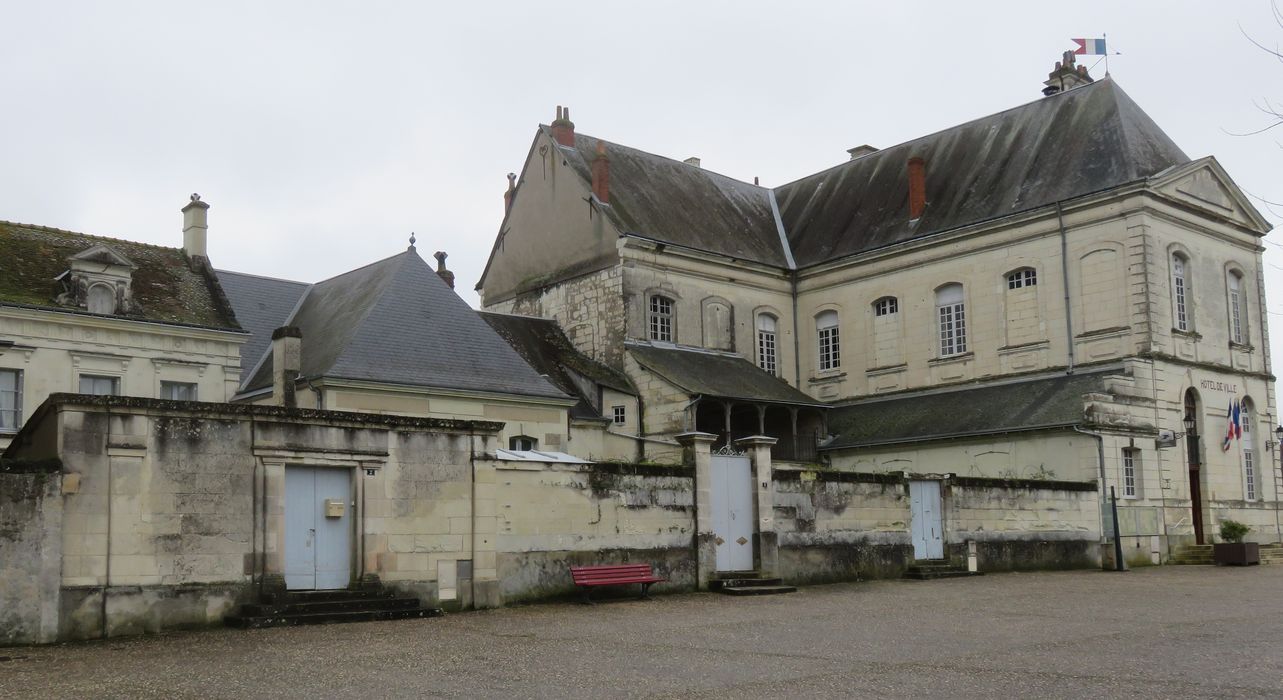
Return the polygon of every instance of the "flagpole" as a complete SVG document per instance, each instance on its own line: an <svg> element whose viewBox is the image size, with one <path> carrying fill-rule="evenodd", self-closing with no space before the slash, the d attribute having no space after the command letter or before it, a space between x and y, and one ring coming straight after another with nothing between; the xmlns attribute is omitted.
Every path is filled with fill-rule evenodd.
<svg viewBox="0 0 1283 700"><path fill-rule="evenodd" d="M1105 47L1105 62L1106 70L1105 77L1110 77L1109 64L1108 58L1110 49L1109 44L1107 38L1107 34L1102 33L1102 38L1104 41Z"/></svg>

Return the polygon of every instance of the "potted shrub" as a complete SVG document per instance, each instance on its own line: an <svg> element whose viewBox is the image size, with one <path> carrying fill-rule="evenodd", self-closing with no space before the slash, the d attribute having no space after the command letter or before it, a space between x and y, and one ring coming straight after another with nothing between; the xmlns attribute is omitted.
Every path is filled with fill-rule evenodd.
<svg viewBox="0 0 1283 700"><path fill-rule="evenodd" d="M1227 565L1251 565L1260 563L1258 543L1241 541L1251 528L1244 524L1233 520L1222 520L1220 524L1220 536L1223 541L1213 545L1215 563Z"/></svg>

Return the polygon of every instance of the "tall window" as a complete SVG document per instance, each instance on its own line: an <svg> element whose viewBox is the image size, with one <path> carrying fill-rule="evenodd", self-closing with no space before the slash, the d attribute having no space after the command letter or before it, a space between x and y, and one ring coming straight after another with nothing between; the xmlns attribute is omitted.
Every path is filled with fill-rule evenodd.
<svg viewBox="0 0 1283 700"><path fill-rule="evenodd" d="M967 352L966 321L962 284L949 284L938 289L936 293L936 303L938 315L940 340L940 354L945 357Z"/></svg>
<svg viewBox="0 0 1283 700"><path fill-rule="evenodd" d="M777 375L777 363L776 344L777 322L776 317L763 313L757 316L757 334L758 364L761 369L773 375Z"/></svg>
<svg viewBox="0 0 1283 700"><path fill-rule="evenodd" d="M18 370L0 369L0 433L16 432L20 426L22 410L22 373Z"/></svg>
<svg viewBox="0 0 1283 700"><path fill-rule="evenodd" d="M650 299L649 330L649 336L651 340L673 342L673 322L672 315L673 303L671 299L658 295L652 295Z"/></svg>
<svg viewBox="0 0 1283 700"><path fill-rule="evenodd" d="M1244 475L1245 499L1254 502L1257 498L1257 475L1255 467L1255 457L1252 433L1253 421L1250 401L1244 400L1241 405L1240 422L1242 432L1240 440L1243 457Z"/></svg>
<svg viewBox="0 0 1283 700"><path fill-rule="evenodd" d="M197 384L182 382L162 381L160 387L160 398L168 400L191 401L197 401Z"/></svg>
<svg viewBox="0 0 1283 700"><path fill-rule="evenodd" d="M1137 496L1137 463L1139 460L1139 451L1132 448L1125 448L1122 452L1122 460L1123 471L1122 476L1124 497L1133 498Z"/></svg>
<svg viewBox="0 0 1283 700"><path fill-rule="evenodd" d="M1176 328L1182 331L1190 331L1189 314L1189 280L1187 276L1187 259L1176 253L1172 258L1173 282L1173 303Z"/></svg>
<svg viewBox="0 0 1283 700"><path fill-rule="evenodd" d="M822 312L816 316L816 321L818 352L818 371L834 370L840 367L840 344L838 322L838 314L831 310Z"/></svg>
<svg viewBox="0 0 1283 700"><path fill-rule="evenodd" d="M882 317L898 313L898 300L894 297L883 297L874 302L875 317Z"/></svg>
<svg viewBox="0 0 1283 700"><path fill-rule="evenodd" d="M1026 287L1035 286L1037 282L1036 270L1032 268L1024 268L1024 269L1013 271L1007 275L1008 290L1020 289Z"/></svg>
<svg viewBox="0 0 1283 700"><path fill-rule="evenodd" d="M1240 344L1245 343L1243 303L1242 282L1240 275L1236 272L1231 272L1228 279L1229 303L1229 313L1230 337L1232 342Z"/></svg>
<svg viewBox="0 0 1283 700"><path fill-rule="evenodd" d="M119 377L85 375L81 375L79 379L79 393L93 395L119 395Z"/></svg>

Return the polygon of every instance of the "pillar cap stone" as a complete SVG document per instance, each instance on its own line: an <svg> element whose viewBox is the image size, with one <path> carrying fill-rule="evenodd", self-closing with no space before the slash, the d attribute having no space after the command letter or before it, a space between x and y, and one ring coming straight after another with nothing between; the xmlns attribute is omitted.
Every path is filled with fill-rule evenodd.
<svg viewBox="0 0 1283 700"><path fill-rule="evenodd" d="M734 440L734 443L739 446L772 446L778 443L778 438L771 437L763 435L755 435Z"/></svg>
<svg viewBox="0 0 1283 700"><path fill-rule="evenodd" d="M697 431L692 431L674 435L675 439L681 444L685 446L700 443L704 443L711 444L718 439L717 435L709 433Z"/></svg>

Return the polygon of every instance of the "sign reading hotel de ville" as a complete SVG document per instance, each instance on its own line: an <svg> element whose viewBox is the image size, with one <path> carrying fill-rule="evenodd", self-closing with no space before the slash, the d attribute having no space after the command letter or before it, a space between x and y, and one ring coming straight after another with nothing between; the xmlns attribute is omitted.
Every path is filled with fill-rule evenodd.
<svg viewBox="0 0 1283 700"><path fill-rule="evenodd" d="M1228 394L1232 396L1239 393L1238 383L1206 379L1199 382L1199 387L1204 391L1218 392Z"/></svg>

